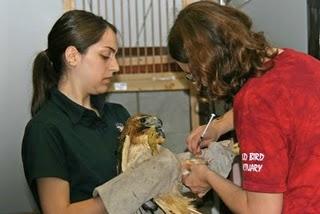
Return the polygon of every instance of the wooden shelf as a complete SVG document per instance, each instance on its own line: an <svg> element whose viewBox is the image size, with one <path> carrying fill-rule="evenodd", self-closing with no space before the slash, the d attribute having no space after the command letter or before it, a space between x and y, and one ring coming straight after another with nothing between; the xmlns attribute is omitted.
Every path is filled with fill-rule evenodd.
<svg viewBox="0 0 320 214"><path fill-rule="evenodd" d="M167 91L167 92L179 90L183 90L188 91L189 95L190 105L190 111L191 125L193 129L199 126L199 116L197 112L198 106L198 102L196 90L194 86L187 80L185 78L185 74L181 72L166 72L162 73L156 73L134 74L119 74L114 76L112 87L109 92L118 93L134 92L151 91Z"/></svg>
<svg viewBox="0 0 320 214"><path fill-rule="evenodd" d="M114 76L113 82L111 90L113 92L123 92L146 91L159 91L182 90L190 90L190 84L185 78L183 72L165 72L161 73L150 73L138 74L140 73L132 74L119 74Z"/></svg>

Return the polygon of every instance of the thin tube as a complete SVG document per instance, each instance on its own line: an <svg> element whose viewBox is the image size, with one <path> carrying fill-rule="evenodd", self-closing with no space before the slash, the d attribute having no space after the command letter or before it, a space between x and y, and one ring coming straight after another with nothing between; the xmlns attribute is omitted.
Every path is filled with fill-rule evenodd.
<svg viewBox="0 0 320 214"><path fill-rule="evenodd" d="M100 17L100 8L101 10L100 5L100 0L97 0L97 7L98 13L97 13Z"/></svg>
<svg viewBox="0 0 320 214"><path fill-rule="evenodd" d="M160 39L159 43L159 47L160 63L160 72L163 72L163 60L162 56L163 58L162 49L162 23L161 8L161 0L158 1L159 5L158 3L159 15L159 41Z"/></svg>
<svg viewBox="0 0 320 214"><path fill-rule="evenodd" d="M137 65L138 69L138 73L140 73L140 52L139 37L139 22L138 7L138 0L136 0L135 3L135 8L136 24L136 35L137 43L136 41L137 54L137 58L138 60Z"/></svg>
<svg viewBox="0 0 320 214"><path fill-rule="evenodd" d="M167 29L166 28L167 31L167 35L169 31L169 5L168 0L166 0L166 14L167 20L166 21L167 27L166 25ZM170 65L168 61L167 64L168 71L170 71ZM168 56L168 53L167 54Z"/></svg>
<svg viewBox="0 0 320 214"><path fill-rule="evenodd" d="M176 16L176 2L177 1L173 0L173 15L174 19L172 20L175 20Z"/></svg>
<svg viewBox="0 0 320 214"><path fill-rule="evenodd" d="M121 53L122 57L122 62L124 62L125 58L125 48L124 33L125 33L124 26L124 13L123 9L124 7L123 0L121 0L120 4L121 8L121 35L122 49ZM126 73L126 67L124 63L123 64L122 69L123 67L123 73Z"/></svg>
<svg viewBox="0 0 320 214"><path fill-rule="evenodd" d="M128 6L127 4L128 10L128 25L129 41L129 65L130 63L129 67L129 71L131 74L132 70L132 38L131 23L131 17L130 19L131 15L130 4L130 0L128 0L127 2Z"/></svg>
<svg viewBox="0 0 320 214"><path fill-rule="evenodd" d="M89 8L90 12L93 12L93 5L92 0L89 0Z"/></svg>
<svg viewBox="0 0 320 214"><path fill-rule="evenodd" d="M145 8L146 2L147 1L143 0L143 6L144 22L144 30L143 28L144 36L144 48L145 64L145 72L148 72L147 55L147 39L146 26L146 22L147 16L145 16L146 12L146 6Z"/></svg>
<svg viewBox="0 0 320 214"><path fill-rule="evenodd" d="M151 28L152 34L151 32L152 36L152 71L154 74L155 70L155 42L154 35L155 37L154 33L155 35L154 28L154 8L153 1L151 1L152 6L151 11Z"/></svg>
<svg viewBox="0 0 320 214"><path fill-rule="evenodd" d="M115 17L115 0L112 1L113 17L113 24L117 23L116 22Z"/></svg>
<svg viewBox="0 0 320 214"><path fill-rule="evenodd" d="M107 4L108 0L105 0L105 19L108 20L108 2Z"/></svg>

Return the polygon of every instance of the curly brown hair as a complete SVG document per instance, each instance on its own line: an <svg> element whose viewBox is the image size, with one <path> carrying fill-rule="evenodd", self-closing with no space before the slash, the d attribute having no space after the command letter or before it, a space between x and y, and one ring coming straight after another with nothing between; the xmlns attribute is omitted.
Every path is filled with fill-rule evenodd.
<svg viewBox="0 0 320 214"><path fill-rule="evenodd" d="M168 44L169 52L173 59L179 62L188 63L191 71L196 80L198 87L205 81L213 98L220 98L224 99L233 97L250 77L261 75L274 66L272 59L265 63L266 60L274 58L279 52L272 49L261 32L255 32L251 30L252 23L250 18L242 12L236 9L226 6L222 6L211 1L199 1L189 5L180 12L171 29L168 38Z"/></svg>

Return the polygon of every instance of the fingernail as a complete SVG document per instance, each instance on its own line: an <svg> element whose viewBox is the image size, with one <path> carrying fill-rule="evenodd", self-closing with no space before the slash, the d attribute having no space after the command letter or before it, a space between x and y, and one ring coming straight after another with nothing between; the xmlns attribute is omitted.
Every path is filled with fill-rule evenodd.
<svg viewBox="0 0 320 214"><path fill-rule="evenodd" d="M182 176L183 174L185 176L190 174L190 171L188 170L183 170L182 172Z"/></svg>

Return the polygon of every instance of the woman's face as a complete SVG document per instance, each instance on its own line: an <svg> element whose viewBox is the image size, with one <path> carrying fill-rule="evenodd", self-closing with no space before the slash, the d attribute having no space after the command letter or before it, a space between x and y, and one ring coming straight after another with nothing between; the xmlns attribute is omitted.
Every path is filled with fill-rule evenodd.
<svg viewBox="0 0 320 214"><path fill-rule="evenodd" d="M82 87L86 93L91 94L99 94L107 92L113 73L119 71L119 65L115 56L118 49L117 38L115 33L109 28L105 32L101 38L98 42L90 46L85 53L81 55L81 59L79 64L77 67L77 75L80 75L80 80L82 83Z"/></svg>

